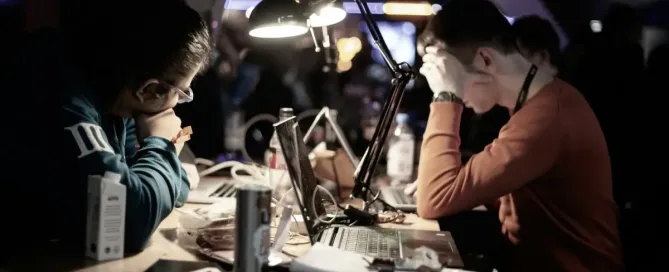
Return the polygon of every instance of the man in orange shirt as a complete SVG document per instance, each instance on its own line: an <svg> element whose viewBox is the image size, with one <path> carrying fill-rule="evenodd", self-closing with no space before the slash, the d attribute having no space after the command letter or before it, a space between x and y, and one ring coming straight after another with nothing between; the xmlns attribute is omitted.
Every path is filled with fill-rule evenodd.
<svg viewBox="0 0 669 272"><path fill-rule="evenodd" d="M417 187L418 214L426 219L451 215L485 203L498 202L502 231L513 245L512 260L513 271L619 271L623 269L617 223L617 209L613 200L610 162L604 138L598 122L587 102L572 86L555 77L549 62L534 64L520 53L509 23L493 4L486 0L451 0L432 20L421 37L419 49L424 61L421 71L434 93L434 97L421 151ZM480 113L490 110L496 104L507 107L513 115L493 142L463 165L461 161L459 132L460 116L465 105Z"/></svg>

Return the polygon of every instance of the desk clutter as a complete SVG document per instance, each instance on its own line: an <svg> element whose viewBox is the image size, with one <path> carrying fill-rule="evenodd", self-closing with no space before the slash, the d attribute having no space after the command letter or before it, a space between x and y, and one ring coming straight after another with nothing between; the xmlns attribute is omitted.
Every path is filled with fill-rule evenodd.
<svg viewBox="0 0 669 272"><path fill-rule="evenodd" d="M457 269L443 268L439 260L437 252L432 249L425 247L420 247L413 251L413 256L403 259L391 259L375 258L354 253L342 250L320 243L315 243L305 255L294 260L290 266L290 271L331 272L357 272L380 271L419 271L466 272L466 270Z"/></svg>
<svg viewBox="0 0 669 272"><path fill-rule="evenodd" d="M261 267L303 263L303 267L290 267L296 271L331 271L311 268L308 261L303 262L292 260L309 254L311 248L316 256L323 256L318 250L331 250L333 256L366 256L367 263L361 269L375 271L415 271L419 270L440 271L442 267L464 267L450 232L445 232L408 229L381 228L379 224L403 226L407 215L385 203L377 194L362 190L364 194L357 193L355 188L369 188L369 184L338 177L354 177L352 160L347 161L344 157L337 163L337 152L324 153L317 150L308 151L302 134L296 127L295 117L284 116L275 125L275 133L272 138L269 165L267 171L260 166L226 162L211 166L210 169L231 168L232 181L208 186L214 193L229 185L236 188L236 194L213 195L204 193L204 197L236 197L236 209L229 208L226 215L216 214L208 220L202 220L205 216L197 214L195 222L198 228L185 232L194 236L189 238L200 253L217 260L228 263L234 263L236 268L242 268L246 271L260 271ZM282 210L281 222L273 229L269 221L276 221L274 209L270 212L270 201ZM289 251L287 246L301 239L298 243L306 245L296 252ZM369 207L377 201L385 204L380 213ZM245 190L252 187L259 194L251 199ZM229 226L230 216L234 222L234 232ZM220 222L218 230L212 230L210 226L215 226ZM274 236L274 246L270 242L271 232ZM288 224L292 216L296 224ZM350 203L351 199L357 199L359 203ZM214 170L204 170L200 173L208 173ZM194 214L182 213L188 217ZM352 271L344 267L342 271Z"/></svg>
<svg viewBox="0 0 669 272"><path fill-rule="evenodd" d="M312 260L333 250L328 260L321 260L321 264L334 260L331 256L355 256L356 258L369 260L361 271L419 271L409 267L421 267L422 271L441 271L442 264L451 267L462 267L462 263L450 234L436 231L402 230L393 230L393 226L401 227L412 222L405 222L407 216L401 212L383 212L375 215L376 223L390 228L368 227L349 227L345 225L330 224L318 230L305 225L304 216L298 212L293 212L291 207L271 205L270 239L273 243L265 244L252 241L245 243L258 245L256 252L267 252L266 266L275 267L290 267L291 271L354 271L353 263L337 262L344 265L343 270L321 270L320 266L310 267ZM232 264L236 262L236 215L238 206L237 199L229 198L213 204L195 209L177 209L179 213L177 239L179 245L196 251L212 260ZM423 266L430 266L435 269L426 270ZM402 270L387 270L389 265L395 269ZM252 238L256 235L244 235ZM327 265L332 269L336 267Z"/></svg>

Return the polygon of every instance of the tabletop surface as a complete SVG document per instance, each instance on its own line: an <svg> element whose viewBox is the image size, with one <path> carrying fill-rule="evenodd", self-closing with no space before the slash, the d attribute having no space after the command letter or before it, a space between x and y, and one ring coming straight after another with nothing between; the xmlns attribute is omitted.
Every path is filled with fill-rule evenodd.
<svg viewBox="0 0 669 272"><path fill-rule="evenodd" d="M176 230L180 213L173 211L161 224L152 236L150 244L145 250L136 255L113 261L101 262L84 258L83 251L81 256L62 256L55 252L51 252L44 254L25 254L25 260L15 260L16 266L8 267L9 271L22 270L47 269L45 271L80 271L84 272L101 271L145 271L160 259L186 261L198 261L207 260L207 257L193 250L182 248L176 241ZM407 214L406 219L403 224L388 223L379 225L382 227L404 229L431 230L435 231L440 229L437 221L421 219L416 214ZM310 246L307 242L299 245L285 245L283 250L293 255L299 256L307 252ZM182 208L189 209L205 206L194 204L187 204Z"/></svg>
<svg viewBox="0 0 669 272"><path fill-rule="evenodd" d="M174 239L176 230L179 213L173 211L162 223L157 231L153 234L150 246L140 254L122 259L103 263L93 264L85 268L75 271L144 271L150 267L159 259L164 259L186 261L191 261L206 260L206 258L196 252L190 251L180 247ZM381 224L382 227L397 228L407 228L425 230L439 230L438 222L431 220L422 219L414 214L409 214L403 224ZM301 245L285 245L284 250L296 255L306 253L311 245L302 243ZM188 208L189 204L184 208Z"/></svg>

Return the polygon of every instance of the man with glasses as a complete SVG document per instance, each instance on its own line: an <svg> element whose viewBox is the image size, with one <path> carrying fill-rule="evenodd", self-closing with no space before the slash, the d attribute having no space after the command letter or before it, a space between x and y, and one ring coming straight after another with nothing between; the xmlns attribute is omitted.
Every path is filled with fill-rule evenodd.
<svg viewBox="0 0 669 272"><path fill-rule="evenodd" d="M193 91L189 88L194 78L205 67L211 46L207 27L198 14L181 1L150 1L125 1L92 5L81 9L96 12L84 14L86 22L54 32L37 44L28 43L20 53L26 55L19 62L21 93L30 94L23 100L37 103L36 108L21 115L16 123L21 136L16 145L23 148L17 153L16 168L27 164L43 168L43 173L32 173L10 186L13 195L31 196L30 208L20 212L10 213L13 222L22 222L21 232L31 234L15 238L18 242L35 249L51 244L55 241L80 254L84 252L86 197L86 186L89 175L103 175L108 171L121 175L121 183L126 186L125 252L139 252L146 246L153 232L174 207L184 205L191 186L177 156L184 144L175 140L181 129L181 121L172 110L177 104L193 101ZM46 97L57 92L60 98L58 114L46 113L38 105L46 107L56 103ZM46 161L35 154L49 154L52 158ZM60 139L59 144L38 139ZM40 211L37 215L27 211Z"/></svg>

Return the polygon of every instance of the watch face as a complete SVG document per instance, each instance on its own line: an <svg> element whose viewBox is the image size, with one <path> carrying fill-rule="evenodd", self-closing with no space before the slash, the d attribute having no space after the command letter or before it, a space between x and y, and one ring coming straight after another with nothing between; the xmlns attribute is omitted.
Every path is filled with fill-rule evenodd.
<svg viewBox="0 0 669 272"><path fill-rule="evenodd" d="M433 102L456 102L461 103L461 100L456 96L452 93L448 92L443 92L436 94L433 99Z"/></svg>
<svg viewBox="0 0 669 272"><path fill-rule="evenodd" d="M433 100L436 101L453 101L453 98L451 94L447 92L442 92L435 95Z"/></svg>

